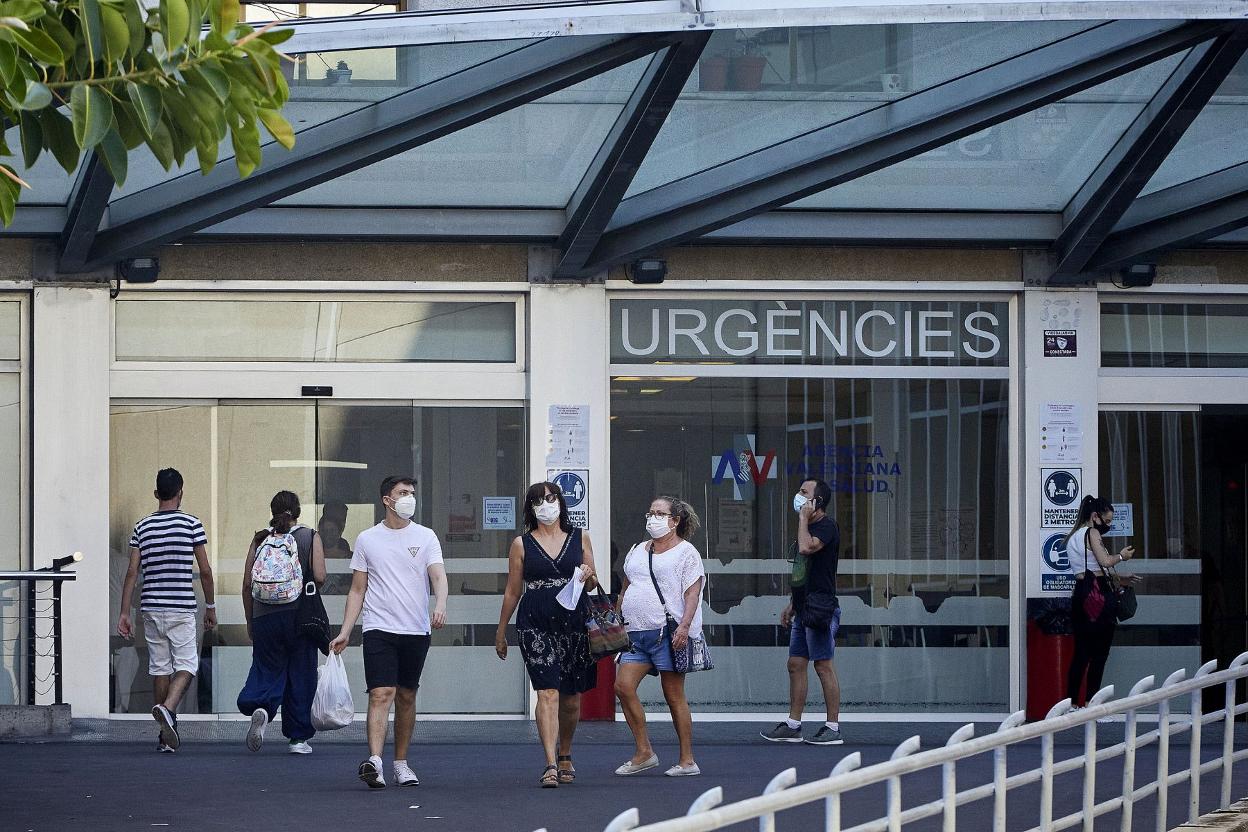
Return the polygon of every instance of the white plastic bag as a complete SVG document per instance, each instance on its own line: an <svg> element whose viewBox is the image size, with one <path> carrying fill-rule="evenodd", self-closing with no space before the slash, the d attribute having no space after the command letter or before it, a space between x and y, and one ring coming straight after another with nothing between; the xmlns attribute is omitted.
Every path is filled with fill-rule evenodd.
<svg viewBox="0 0 1248 832"><path fill-rule="evenodd" d="M336 730L348 726L353 720L355 711L344 663L340 654L331 651L325 664L320 668L319 679L311 710L311 720L314 728L320 731Z"/></svg>

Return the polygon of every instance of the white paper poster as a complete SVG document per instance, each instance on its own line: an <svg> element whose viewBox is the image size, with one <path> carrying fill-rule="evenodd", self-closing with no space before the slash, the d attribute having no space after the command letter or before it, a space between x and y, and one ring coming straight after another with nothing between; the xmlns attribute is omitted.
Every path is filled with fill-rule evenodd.
<svg viewBox="0 0 1248 832"><path fill-rule="evenodd" d="M1083 448L1084 436L1080 427L1081 409L1078 404L1072 403L1046 402L1042 409L1039 441L1040 461L1046 464L1077 464L1083 462Z"/></svg>
<svg viewBox="0 0 1248 832"><path fill-rule="evenodd" d="M483 497L482 525L484 530L514 530L516 525L515 497Z"/></svg>
<svg viewBox="0 0 1248 832"><path fill-rule="evenodd" d="M590 405L550 405L548 415L548 437L546 466L553 468L579 468L588 467L590 463Z"/></svg>
<svg viewBox="0 0 1248 832"><path fill-rule="evenodd" d="M1129 537L1134 536L1133 515L1133 503L1113 503L1114 515L1109 532L1103 537Z"/></svg>

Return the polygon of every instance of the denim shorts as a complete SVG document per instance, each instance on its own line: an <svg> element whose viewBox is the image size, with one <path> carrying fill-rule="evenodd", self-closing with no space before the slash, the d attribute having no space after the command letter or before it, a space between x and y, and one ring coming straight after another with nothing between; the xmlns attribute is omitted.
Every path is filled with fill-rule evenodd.
<svg viewBox="0 0 1248 832"><path fill-rule="evenodd" d="M823 631L802 626L799 616L795 615L792 622L789 652L790 657L798 657L816 661L832 660L834 656L836 635L839 628L841 611L839 606L832 616L829 627Z"/></svg>
<svg viewBox="0 0 1248 832"><path fill-rule="evenodd" d="M657 630L629 631L630 649L620 654L619 663L650 664L658 671L674 671L670 635L665 631ZM662 639L659 638L662 631Z"/></svg>

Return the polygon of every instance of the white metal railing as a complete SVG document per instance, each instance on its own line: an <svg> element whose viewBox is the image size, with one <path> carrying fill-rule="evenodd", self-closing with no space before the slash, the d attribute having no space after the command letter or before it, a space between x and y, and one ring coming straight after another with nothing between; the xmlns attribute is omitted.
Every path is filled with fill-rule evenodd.
<svg viewBox="0 0 1248 832"><path fill-rule="evenodd" d="M1221 770L1219 809L1232 804L1232 764L1248 758L1248 749L1234 750L1234 717L1248 713L1248 703L1237 704L1236 682L1248 678L1248 653L1242 653L1224 671L1216 671L1216 661L1205 664L1188 680L1184 670L1176 671L1155 691L1152 675L1138 682L1124 699L1111 701L1113 686L1100 690L1085 708L1072 712L1069 698L1054 706L1044 720L1025 725L1022 710L1009 716L994 733L976 739L971 723L955 731L943 747L920 752L919 736L900 743L888 761L863 768L858 752L845 756L825 779L796 786L796 769L790 768L774 777L760 796L722 806L722 788L712 788L694 801L686 816L642 826L636 807L618 815L603 832L706 832L757 819L760 832L775 832L775 813L824 800L826 832L899 832L904 824L941 815L943 832L957 829L957 807L991 798L993 802L993 832L1006 832L1007 794L1014 788L1040 783L1040 823L1029 832L1056 832L1077 827L1092 832L1096 817L1120 810L1122 832L1133 830L1133 805L1155 795L1155 832L1166 832L1170 787L1189 782L1188 821L1199 818L1201 776ZM883 782L886 786L885 816L843 830L840 803L847 793ZM901 776L941 767L942 787L940 799L902 810ZM1081 769L1085 778L1081 811L1053 818L1054 777ZM993 756L993 777L990 783L958 790L957 762L990 751ZM1111 799L1096 802L1096 765L1122 756L1122 792ZM1009 746L1037 739L1042 743L1040 767L1011 775L1006 771ZM1054 762L1054 734L1081 726L1085 732L1082 754ZM1103 748L1097 748L1097 719L1125 714L1125 741ZM1203 726L1222 721L1222 752L1216 760L1200 761ZM1170 738L1191 731L1188 767L1170 773ZM1157 772L1143 775L1136 768L1137 750L1157 742ZM1225 705L1208 715L1202 712L1202 691L1222 684L1225 688ZM1158 710L1157 729L1138 732L1138 712L1154 705ZM1171 701L1190 695L1191 714L1171 719ZM1149 782L1135 785L1144 776Z"/></svg>

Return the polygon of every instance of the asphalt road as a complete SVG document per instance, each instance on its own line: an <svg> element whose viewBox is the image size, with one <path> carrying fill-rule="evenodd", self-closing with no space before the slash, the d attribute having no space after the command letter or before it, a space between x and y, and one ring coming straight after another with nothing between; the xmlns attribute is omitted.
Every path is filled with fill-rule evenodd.
<svg viewBox="0 0 1248 832"><path fill-rule="evenodd" d="M0 832L106 832L230 830L306 830L356 832L396 829L447 832L564 832L601 830L617 814L636 805L644 823L681 815L699 794L719 784L727 802L757 795L776 772L796 765L800 783L825 776L844 754L860 750L866 765L888 759L891 744L831 748L746 742L706 744L696 750L703 777L666 779L660 772L675 760L675 748L660 744L661 769L625 779L611 773L631 750L619 743L586 743L575 752L580 777L574 785L543 791L535 786L542 767L539 750L528 744L429 744L415 747L410 758L423 783L420 787L370 791L354 776L364 750L352 745L322 743L308 756L288 755L280 740L251 755L238 744L186 742L176 755L158 755L150 744L77 742L0 745ZM1038 787L1010 792L1009 827L1022 830L1038 823ZM845 818L848 825L884 814L883 786L846 797ZM903 779L905 807L939 796L938 770ZM776 827L782 830L822 830L822 805L782 812ZM1057 816L1078 810L1082 778L1072 773L1056 780ZM983 802L959 809L959 829L990 830L991 804ZM959 785L965 787L991 780L991 759L983 757L959 765ZM1121 766L1110 761L1099 768L1099 793L1108 798L1121 780ZM1011 773L1038 764L1039 750L1035 744L1011 750ZM1171 793L1171 828L1184 821L1187 788L1175 787ZM1153 831L1154 800L1136 806L1134 829ZM1202 811L1213 809L1220 783L1217 776L1204 780ZM1248 796L1248 766L1241 765L1234 779L1233 797ZM1140 778L1157 767L1154 753L1145 748L1137 759ZM1185 747L1172 751L1174 770L1187 760ZM1098 828L1117 829L1117 814L1098 821ZM1077 754L1077 745L1058 746L1058 758ZM906 829L939 829L938 818ZM1207 745L1204 758L1212 760L1219 750Z"/></svg>

